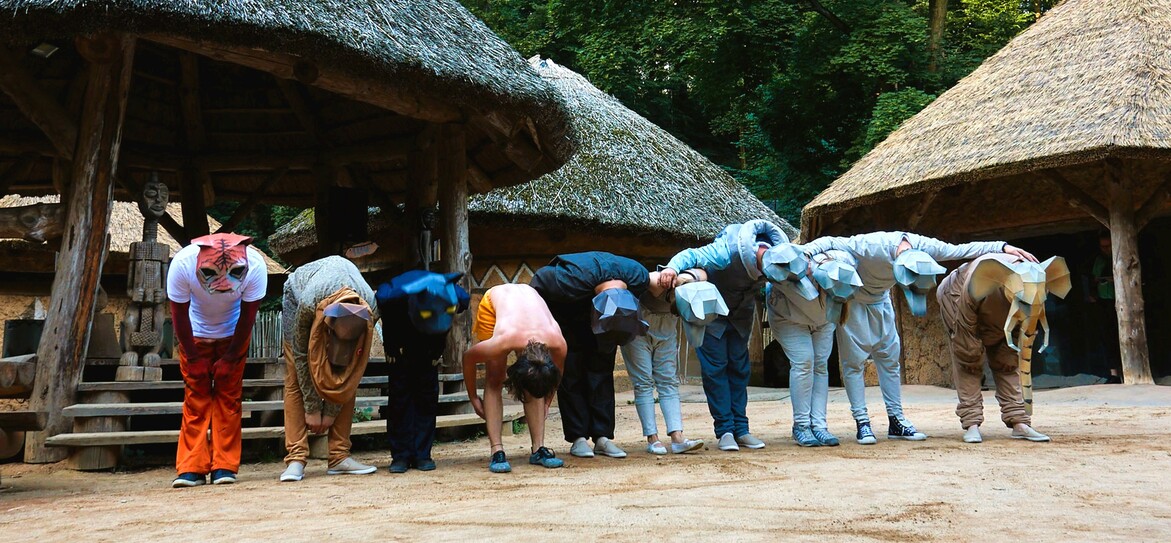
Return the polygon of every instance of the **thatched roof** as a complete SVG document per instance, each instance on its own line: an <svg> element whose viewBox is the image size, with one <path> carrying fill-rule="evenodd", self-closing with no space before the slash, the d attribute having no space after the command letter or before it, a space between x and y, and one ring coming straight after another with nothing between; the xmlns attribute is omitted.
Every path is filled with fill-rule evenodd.
<svg viewBox="0 0 1171 543"><path fill-rule="evenodd" d="M1066 0L898 129L804 208L803 225L806 235L819 233L851 209L882 204L885 214L907 219L907 195L945 190L931 208L935 212L978 205L972 196L994 192L979 203L995 206L996 214L1008 203L1029 206L1032 216L1010 219L1022 225L1031 221L1072 219L1064 198L1037 198L1044 193L1056 194L1056 189L1030 172L1055 167L1091 195L1102 180L1101 167L1080 168L1108 157L1171 160L1171 0ZM987 181L965 192L955 185ZM1151 189L1144 186L1135 197L1140 203Z"/></svg>
<svg viewBox="0 0 1171 543"><path fill-rule="evenodd" d="M580 142L577 153L561 168L527 184L494 190L469 200L472 227L491 225L515 225L536 229L543 227L571 228L576 227L625 234L646 235L659 234L693 243L709 241L728 224L761 218L771 220L796 238L797 230L775 214L722 169L679 140L592 85L584 77L549 60L530 60L545 81L550 82L569 106L573 138ZM283 255L316 243L311 209L279 229L269 241L274 250ZM389 223L376 208L371 210L370 231L388 228Z"/></svg>
<svg viewBox="0 0 1171 543"><path fill-rule="evenodd" d="M135 203L125 202L114 202L109 223L110 246L111 258L120 258L125 259L131 244L142 240L143 217ZM41 203L57 203L61 200L55 195L36 197L27 197L19 195L7 195L0 198L0 208L7 208L31 205ZM158 241L170 247L172 256L183 247L160 226L158 233ZM0 240L9 249L21 249L35 250L42 245L20 240ZM262 251L270 275L288 273L284 267ZM181 205L177 203L169 203L166 211L181 225L182 221ZM215 231L222 225L209 215L207 218L210 231ZM52 259L53 253L47 252L48 257ZM121 257L113 254L121 252Z"/></svg>
<svg viewBox="0 0 1171 543"><path fill-rule="evenodd" d="M466 128L468 164L478 173L473 193L529 180L558 167L573 152L563 105L523 58L454 0L370 1L313 0L0 0L0 41L55 102L68 104L71 84L84 67L72 37L110 31L138 36L123 146L122 164L130 174L144 179L150 170L159 170L174 193L180 187L171 173L195 166L209 171L217 195L240 201L262 184L267 172L289 167L287 175L269 193L271 202L311 204L314 187L312 168L322 162L345 168L343 186L366 184L395 195L407 185L405 161L428 136L425 127L454 122ZM51 156L53 148L34 125L0 92L0 140L9 140L8 153L0 152L0 172L29 150ZM40 164L13 190L28 194L49 192L49 166ZM193 91L202 117L192 137L193 124L185 115L183 93ZM28 54L42 41L61 48L48 59Z"/></svg>

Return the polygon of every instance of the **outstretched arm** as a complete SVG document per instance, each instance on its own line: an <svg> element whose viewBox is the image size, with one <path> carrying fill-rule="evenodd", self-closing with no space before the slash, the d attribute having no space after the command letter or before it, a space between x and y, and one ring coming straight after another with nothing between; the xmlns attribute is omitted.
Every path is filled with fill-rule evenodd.
<svg viewBox="0 0 1171 543"><path fill-rule="evenodd" d="M464 381L470 403L478 416L486 419L482 401L477 393L475 384L477 379L476 365L480 363L489 364L491 359L492 345L493 339L478 343L465 352L463 359L463 371Z"/></svg>

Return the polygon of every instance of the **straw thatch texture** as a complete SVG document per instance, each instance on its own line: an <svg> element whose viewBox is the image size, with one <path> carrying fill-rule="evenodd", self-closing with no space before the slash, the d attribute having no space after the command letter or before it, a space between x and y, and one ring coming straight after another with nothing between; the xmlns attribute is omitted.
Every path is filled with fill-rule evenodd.
<svg viewBox="0 0 1171 543"><path fill-rule="evenodd" d="M125 202L114 202L109 225L110 246L108 250L112 253L121 253L121 257L115 256L111 257L125 259L131 244L142 240L143 217L135 203ZM0 197L0 208L18 207L42 203L57 203L61 200L55 195L35 197L26 197L12 194ZM170 247L172 255L183 247L160 226L157 241ZM269 275L288 273L285 268L266 254L264 255ZM182 221L181 206L177 203L169 203L166 211L181 225ZM40 245L21 240L0 240L13 248L24 247L34 249ZM214 232L222 225L212 217L208 216L209 229ZM52 259L53 253L49 252L48 257Z"/></svg>
<svg viewBox="0 0 1171 543"><path fill-rule="evenodd" d="M1016 202L1022 186L1043 182L1023 174L1040 169L1091 163L1107 157L1171 159L1171 0L1066 0L902 126L806 206L802 222L807 234L817 234L821 216L968 182L1017 177L1012 184L997 187L1003 194L989 202ZM1034 220L1063 214L1057 207L1068 207L1062 198L1034 202ZM1101 176L1083 178L1081 188L1092 193ZM971 198L956 201L971 204Z"/></svg>
<svg viewBox="0 0 1171 543"><path fill-rule="evenodd" d="M584 77L549 60L531 60L543 79L549 81L569 106L573 138L579 142L578 151L562 168L525 184L495 190L469 199L472 230L489 225L512 225L535 229L545 226L561 228L579 227L623 234L660 234L692 243L709 241L728 224L761 218L773 221L795 239L797 230L776 215L733 178L690 147L590 84ZM270 246L282 256L316 243L312 210L308 210L281 228L270 238ZM391 226L380 211L371 208L370 231L375 232Z"/></svg>

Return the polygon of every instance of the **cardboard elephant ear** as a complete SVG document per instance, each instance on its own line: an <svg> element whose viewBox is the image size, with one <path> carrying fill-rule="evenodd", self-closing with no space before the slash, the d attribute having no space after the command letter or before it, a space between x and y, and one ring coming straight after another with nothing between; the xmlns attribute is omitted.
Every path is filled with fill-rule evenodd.
<svg viewBox="0 0 1171 543"><path fill-rule="evenodd" d="M982 300L994 292L1000 290L1015 273L1010 267L995 259L985 259L977 262L968 284L969 295L976 300Z"/></svg>
<svg viewBox="0 0 1171 543"><path fill-rule="evenodd" d="M1071 279L1071 273L1064 258L1059 256L1054 256L1041 263L1041 268L1045 270L1046 276L1046 285L1048 292L1060 298L1064 298L1072 288Z"/></svg>

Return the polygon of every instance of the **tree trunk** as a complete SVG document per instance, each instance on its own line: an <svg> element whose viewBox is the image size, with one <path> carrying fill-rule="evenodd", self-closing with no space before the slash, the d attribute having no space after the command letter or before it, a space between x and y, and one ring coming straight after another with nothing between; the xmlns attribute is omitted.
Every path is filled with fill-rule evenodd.
<svg viewBox="0 0 1171 543"><path fill-rule="evenodd" d="M1120 346L1120 352L1124 382L1130 384L1153 384L1149 361L1149 354L1145 326L1144 302L1141 283L1141 266L1138 253L1135 212L1130 180L1121 168L1108 165L1105 170L1107 188L1110 194L1110 229L1112 248L1115 297Z"/></svg>
<svg viewBox="0 0 1171 543"><path fill-rule="evenodd" d="M67 222L52 288L51 301L37 355L38 363L35 389L30 402L34 410L48 412L45 431L28 434L26 441L26 462L38 463L59 461L67 455L67 448L45 448L45 438L72 430L72 420L62 415L63 408L73 403L85 357L102 267L112 203L112 194L135 49L133 38L106 35L78 41L79 48L88 60L88 82L73 163L72 179L67 196Z"/></svg>
<svg viewBox="0 0 1171 543"><path fill-rule="evenodd" d="M470 274L472 256L470 252L468 225L465 133L460 125L444 125L440 134L439 193L441 212L442 238L441 249L442 271L446 273L455 272L465 273L459 284L470 293L472 289ZM471 319L470 310L457 315L448 336L444 357L444 365L447 372L461 371L463 355L470 343Z"/></svg>
<svg viewBox="0 0 1171 543"><path fill-rule="evenodd" d="M928 47L929 57L928 71L933 73L937 71L939 62L942 56L941 50L941 46L948 7L948 0L930 0L929 5L929 38Z"/></svg>

